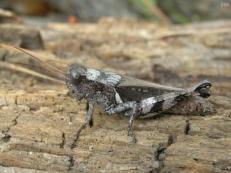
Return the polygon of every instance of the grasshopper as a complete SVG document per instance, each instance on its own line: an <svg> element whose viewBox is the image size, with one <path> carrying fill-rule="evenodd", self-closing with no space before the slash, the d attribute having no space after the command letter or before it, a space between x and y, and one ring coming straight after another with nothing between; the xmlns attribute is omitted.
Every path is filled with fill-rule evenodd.
<svg viewBox="0 0 231 173"><path fill-rule="evenodd" d="M63 73L65 82L71 96L79 101L83 99L87 100L87 109L85 117L85 123L81 126L77 132L75 140L72 146L73 149L79 137L81 130L88 125L91 127L93 126L93 113L95 105L100 105L108 115L120 113L129 118L128 125L128 136L132 137L132 141L136 143L136 139L132 129L134 119L139 118L150 118L169 109L188 98L194 96L198 96L204 98L210 97L210 91L211 83L207 80L202 81L190 88L181 88L166 86L142 80L124 75L121 75L116 73L103 71L98 69L88 68L78 64L73 64L68 67L67 73ZM14 48L25 53L38 60L38 58L30 51L16 47Z"/></svg>

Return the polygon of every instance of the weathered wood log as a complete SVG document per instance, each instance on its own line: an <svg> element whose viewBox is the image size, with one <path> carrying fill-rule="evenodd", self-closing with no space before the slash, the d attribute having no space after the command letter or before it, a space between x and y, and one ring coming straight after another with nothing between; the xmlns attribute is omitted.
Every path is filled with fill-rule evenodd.
<svg viewBox="0 0 231 173"><path fill-rule="evenodd" d="M85 107L85 102L77 102L68 96L65 86L53 84L45 80L39 80L28 75L0 69L0 127L1 131L0 150L0 172L7 172L135 172L212 172L227 173L231 171L231 101L230 97L231 85L231 41L230 21L211 22L181 26L162 27L151 23L122 20L103 20L96 24L80 24L76 25L58 24L50 24L35 30L40 32L45 49L36 51L42 57L45 62L54 64L65 69L67 65L75 62L97 68L109 69L141 78L182 87L189 86L205 77L213 82L213 94L209 100L216 108L216 113L204 116L186 115L181 115L177 113L170 115L163 114L156 119L144 120L135 120L134 129L138 139L137 144L130 144L127 135L127 119L118 115L114 116L108 116L99 108L95 109L94 124L93 128L87 128L82 133L75 149L70 148L78 128L84 121ZM7 62L26 63L33 65L27 56L17 52L10 52L5 49L0 48L0 59ZM7 33L18 31L13 28L19 28L16 24L8 24ZM5 37L1 37L1 42L6 42ZM0 30L1 36L7 30Z"/></svg>

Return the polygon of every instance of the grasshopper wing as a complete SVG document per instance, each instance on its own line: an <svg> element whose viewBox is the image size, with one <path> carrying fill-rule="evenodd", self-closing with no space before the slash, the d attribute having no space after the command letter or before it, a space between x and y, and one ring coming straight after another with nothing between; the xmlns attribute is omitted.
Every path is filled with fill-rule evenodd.
<svg viewBox="0 0 231 173"><path fill-rule="evenodd" d="M116 89L123 101L139 101L143 99L164 94L176 91L182 91L185 89L173 87L161 85L159 84L146 81L130 77L126 76L123 76L120 82L117 86Z"/></svg>

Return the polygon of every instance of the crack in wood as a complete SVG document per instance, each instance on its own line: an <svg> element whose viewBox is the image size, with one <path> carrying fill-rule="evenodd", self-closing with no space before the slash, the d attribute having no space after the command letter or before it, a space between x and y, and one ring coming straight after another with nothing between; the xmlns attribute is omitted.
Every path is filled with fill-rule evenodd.
<svg viewBox="0 0 231 173"><path fill-rule="evenodd" d="M3 52L0 58L1 61L6 61L6 57L8 56L8 52L6 51L4 52Z"/></svg>
<svg viewBox="0 0 231 173"><path fill-rule="evenodd" d="M186 120L186 124L184 130L184 134L187 135L189 134L191 128L191 124L189 120Z"/></svg>
<svg viewBox="0 0 231 173"><path fill-rule="evenodd" d="M4 130L2 130L2 134L4 135L1 139L3 142L8 143L10 140L12 136L9 134L10 129L18 124L17 119L18 121L18 118L22 115L21 114L17 115L12 121L12 124L9 126Z"/></svg>
<svg viewBox="0 0 231 173"><path fill-rule="evenodd" d="M66 137L64 136L66 136L64 132L62 132L62 140L60 144L60 148L64 148L64 146L66 143Z"/></svg>
<svg viewBox="0 0 231 173"><path fill-rule="evenodd" d="M69 157L69 161L68 159L69 163L68 169L70 172L70 169L71 171L74 165L74 161L75 163L74 157L71 155L67 157Z"/></svg>
<svg viewBox="0 0 231 173"><path fill-rule="evenodd" d="M155 159L155 163L156 163L154 167L150 172L155 173L161 173L162 169L163 171L164 165L164 161L166 157L166 151L170 145L171 146L174 143L176 142L176 136L174 134L170 134L168 137L168 139L166 143L159 143L159 145L156 150L154 155Z"/></svg>

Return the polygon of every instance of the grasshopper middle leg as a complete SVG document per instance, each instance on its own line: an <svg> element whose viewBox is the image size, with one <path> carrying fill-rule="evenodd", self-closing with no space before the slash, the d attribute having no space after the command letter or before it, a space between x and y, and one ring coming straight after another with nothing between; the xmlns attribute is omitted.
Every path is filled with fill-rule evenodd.
<svg viewBox="0 0 231 173"><path fill-rule="evenodd" d="M136 142L136 138L134 132L133 134L132 126L135 118L137 114L137 103L135 102L126 102L124 103L123 103L113 106L115 107L110 107L105 111L109 114L120 113L125 112L125 115L129 116L128 127L128 136L132 137L132 142L134 143Z"/></svg>

